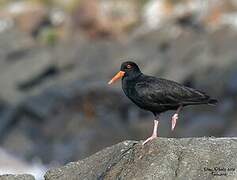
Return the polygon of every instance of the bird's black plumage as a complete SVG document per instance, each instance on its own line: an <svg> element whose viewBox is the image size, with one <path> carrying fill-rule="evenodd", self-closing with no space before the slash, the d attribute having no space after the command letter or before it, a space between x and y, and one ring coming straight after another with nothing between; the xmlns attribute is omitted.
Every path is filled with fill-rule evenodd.
<svg viewBox="0 0 237 180"><path fill-rule="evenodd" d="M217 100L211 98L205 93L200 91L180 84L176 82L160 78L152 77L153 76L144 75L140 70L136 63L132 62L124 62L121 66L121 71L125 72L125 73L122 79L122 87L124 92L128 98L141 108L150 111L155 115L156 115L169 110L175 110L181 106L193 105L206 104L216 104Z"/></svg>
<svg viewBox="0 0 237 180"><path fill-rule="evenodd" d="M175 114L172 117L172 123L171 130L173 131L176 125L178 119L178 115L182 108L183 107L189 105L193 105L206 104L213 105L217 103L217 100L211 98L205 93L195 89L188 87L182 85L176 82L160 78L158 78L146 75L143 74L136 63L130 61L122 63L120 71L107 83L111 84L122 77L122 86L123 90L127 97L133 101L137 105L141 108L152 112L155 116L153 132L151 136L145 140L142 144L144 145L150 141L158 137L157 133L159 122L159 114L166 111L171 110L176 110Z"/></svg>

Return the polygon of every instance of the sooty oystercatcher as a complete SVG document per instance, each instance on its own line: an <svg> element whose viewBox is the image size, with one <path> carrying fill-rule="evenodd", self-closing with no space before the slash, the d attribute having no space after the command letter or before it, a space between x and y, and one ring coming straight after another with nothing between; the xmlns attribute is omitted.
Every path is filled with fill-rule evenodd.
<svg viewBox="0 0 237 180"><path fill-rule="evenodd" d="M108 84L111 84L122 77L122 88L127 97L138 106L143 109L150 111L154 114L155 118L154 123L154 127L152 136L147 139L143 142L143 145L153 139L157 137L157 130L159 121L159 117L160 113L170 110L176 110L175 114L172 117L172 125L171 130L174 130L179 113L184 106L191 105L198 105L202 104L215 105L218 100L210 98L210 97L204 93L198 90L188 87L182 85L176 82L160 78L158 78L146 75L143 74L136 63L130 61L122 63L122 64L119 72L110 80Z"/></svg>

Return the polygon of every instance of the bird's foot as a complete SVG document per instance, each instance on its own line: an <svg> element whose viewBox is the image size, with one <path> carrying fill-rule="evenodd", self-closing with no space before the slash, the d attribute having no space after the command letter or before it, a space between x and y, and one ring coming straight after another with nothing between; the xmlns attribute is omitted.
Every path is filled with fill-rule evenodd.
<svg viewBox="0 0 237 180"><path fill-rule="evenodd" d="M172 125L171 130L173 131L176 125L176 123L178 119L178 114L176 112L172 117Z"/></svg>
<svg viewBox="0 0 237 180"><path fill-rule="evenodd" d="M152 136L146 139L142 144L143 145L144 145L150 141L158 137L156 136L158 135L152 135Z"/></svg>

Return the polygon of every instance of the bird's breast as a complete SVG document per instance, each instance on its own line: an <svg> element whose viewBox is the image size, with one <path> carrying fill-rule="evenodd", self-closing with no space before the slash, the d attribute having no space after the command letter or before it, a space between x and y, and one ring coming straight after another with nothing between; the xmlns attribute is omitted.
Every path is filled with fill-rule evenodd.
<svg viewBox="0 0 237 180"><path fill-rule="evenodd" d="M131 82L126 81L122 83L122 88L125 94L131 101L137 105L142 108L145 108L143 107L144 105L142 97L141 99L137 92L135 88L136 84L137 83Z"/></svg>
<svg viewBox="0 0 237 180"><path fill-rule="evenodd" d="M134 94L135 86L135 84L133 83L128 82L130 81L124 80L122 82L122 88L126 96L129 98Z"/></svg>

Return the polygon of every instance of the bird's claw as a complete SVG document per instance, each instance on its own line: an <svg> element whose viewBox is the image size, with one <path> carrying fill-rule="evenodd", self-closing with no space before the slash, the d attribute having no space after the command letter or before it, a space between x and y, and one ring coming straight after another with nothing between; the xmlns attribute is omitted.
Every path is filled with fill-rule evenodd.
<svg viewBox="0 0 237 180"><path fill-rule="evenodd" d="M143 145L144 145L150 141L158 137L154 135L152 135L152 136L146 139L142 144Z"/></svg>

